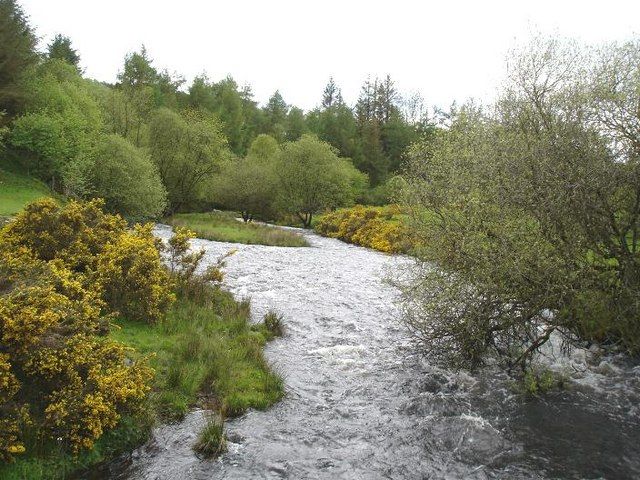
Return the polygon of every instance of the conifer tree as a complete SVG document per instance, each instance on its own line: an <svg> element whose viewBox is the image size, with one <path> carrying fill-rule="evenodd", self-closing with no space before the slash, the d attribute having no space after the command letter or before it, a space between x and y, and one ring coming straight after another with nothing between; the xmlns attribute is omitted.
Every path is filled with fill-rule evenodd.
<svg viewBox="0 0 640 480"><path fill-rule="evenodd" d="M70 38L61 34L57 34L48 46L48 57L51 59L61 59L74 66L80 71L79 63L80 61L80 57L76 50L72 47Z"/></svg>
<svg viewBox="0 0 640 480"><path fill-rule="evenodd" d="M36 38L26 16L20 6L13 0L0 0L0 111L6 111L9 118L18 112L22 98L22 91L21 84L25 71L31 66L37 62L38 57L35 51Z"/></svg>
<svg viewBox="0 0 640 480"><path fill-rule="evenodd" d="M330 77L329 81L324 90L323 94L322 103L322 108L327 109L335 106L339 106L344 103L342 97L340 88L337 85L332 77Z"/></svg>

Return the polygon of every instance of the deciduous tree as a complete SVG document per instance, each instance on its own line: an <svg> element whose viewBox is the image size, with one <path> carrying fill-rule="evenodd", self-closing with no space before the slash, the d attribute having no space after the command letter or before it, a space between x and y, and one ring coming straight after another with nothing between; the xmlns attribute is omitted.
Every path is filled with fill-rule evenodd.
<svg viewBox="0 0 640 480"><path fill-rule="evenodd" d="M346 205L352 202L357 194L355 186L363 180L363 176L357 172L349 161L339 158L331 146L312 135L302 135L298 141L285 144L277 166L281 200L281 207L286 211L298 215L305 228L310 226L314 214L326 209Z"/></svg>

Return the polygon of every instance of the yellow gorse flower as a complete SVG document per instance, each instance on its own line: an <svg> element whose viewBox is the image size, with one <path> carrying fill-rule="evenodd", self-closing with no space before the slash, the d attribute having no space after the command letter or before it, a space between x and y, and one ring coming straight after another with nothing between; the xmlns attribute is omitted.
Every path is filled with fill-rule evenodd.
<svg viewBox="0 0 640 480"><path fill-rule="evenodd" d="M23 426L33 423L40 436L58 440L72 451L91 447L106 430L114 427L123 413L139 407L149 390L153 372L144 358L136 360L131 350L107 337L111 317L116 309L145 321L157 321L173 300L169 275L164 267L150 226L136 226L131 232L120 217L103 213L101 201L70 203L62 207L48 199L30 205L12 221L0 229L0 343L4 346L0 358L0 459L8 460L26 450L22 437Z"/></svg>

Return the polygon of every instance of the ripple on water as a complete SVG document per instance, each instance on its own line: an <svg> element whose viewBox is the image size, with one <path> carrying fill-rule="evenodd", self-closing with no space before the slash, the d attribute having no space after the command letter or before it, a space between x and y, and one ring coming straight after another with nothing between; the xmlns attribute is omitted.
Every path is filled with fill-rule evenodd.
<svg viewBox="0 0 640 480"><path fill-rule="evenodd" d="M232 244L197 240L194 246L205 248L207 263L233 248L239 251L227 261L226 284L237 297L251 297L254 319L273 307L285 315L288 335L267 346L267 357L283 373L287 386L287 397L267 412L252 412L226 423L229 451L217 460L200 460L190 448L204 420L201 411L191 412L181 423L157 428L149 444L93 473L96 478L133 479L289 478L294 479L423 479L640 478L640 428L639 411L640 370L615 359L602 359L592 370L587 357L574 356L569 360L585 370L576 376L574 389L547 400L523 401L511 393L502 374L487 372L477 376L440 369L413 354L404 330L399 327L394 303L398 293L381 278L388 272L399 275L412 261L405 257L385 255L305 232L311 248L290 248ZM169 228L160 225L155 233L167 239ZM569 368L569 364L560 362L557 368Z"/></svg>

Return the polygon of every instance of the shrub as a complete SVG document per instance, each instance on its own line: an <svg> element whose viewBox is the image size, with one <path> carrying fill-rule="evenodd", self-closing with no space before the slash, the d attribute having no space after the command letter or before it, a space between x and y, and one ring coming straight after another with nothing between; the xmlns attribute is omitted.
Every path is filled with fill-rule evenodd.
<svg viewBox="0 0 640 480"><path fill-rule="evenodd" d="M273 161L269 162L257 161L252 157L227 162L222 168L220 173L213 182L214 199L216 203L226 209L240 212L244 221L252 221L255 217L268 218L274 214L274 201L276 196L277 184Z"/></svg>
<svg viewBox="0 0 640 480"><path fill-rule="evenodd" d="M406 226L401 219L397 217L399 211L394 207L368 207L357 205L357 206L328 213L322 216L315 225L315 230L323 235L388 253L395 253L408 252L415 245L415 240Z"/></svg>
<svg viewBox="0 0 640 480"><path fill-rule="evenodd" d="M81 176L86 177L87 189L86 195L97 196L105 199L105 207L108 211L119 213L130 219L156 218L162 213L166 206L166 192L155 166L147 155L123 138L116 135L102 136L90 153L90 160L82 163L86 171Z"/></svg>
<svg viewBox="0 0 640 480"><path fill-rule="evenodd" d="M0 460L6 461L12 459L13 455L25 452L25 447L21 437L22 426L21 424L28 420L28 411L17 402L15 398L20 389L21 385L11 370L10 356L5 354L0 354Z"/></svg>
<svg viewBox="0 0 640 480"><path fill-rule="evenodd" d="M167 255L171 274L179 293L191 299L202 301L206 300L209 292L208 285L219 285L223 279L222 269L225 265L225 259L234 254L235 249L220 257L212 264L205 268L201 274L196 274L205 253L204 249L190 251L190 240L195 237L195 233L187 228L176 226L172 228L174 234L169 240L165 250Z"/></svg>
<svg viewBox="0 0 640 480"><path fill-rule="evenodd" d="M83 285L84 278L69 269L58 259L45 262L24 246L16 249L4 242L0 248L0 269L3 279L0 295L0 425L0 456L6 460L25 450L23 425L32 421L37 438L56 440L64 447L75 452L82 448L90 448L106 429L114 427L123 413L137 408L147 393L152 373L145 360L133 361L124 345L102 337L108 331L109 317L103 314L104 306L100 289ZM7 225L1 234L6 235Z"/></svg>
<svg viewBox="0 0 640 480"><path fill-rule="evenodd" d="M514 57L506 88L493 108L484 109L470 102L452 115L450 125L432 142L417 142L408 154L404 174L406 207L413 213L412 224L422 239L421 266L404 290L408 308L407 323L431 354L467 368L481 367L487 358L497 359L508 369L528 370L540 348L556 333L569 345L580 346L592 341L613 345L633 355L640 353L640 169L637 131L632 128L640 121L640 88L640 43L632 42L585 51L554 39L537 41Z"/></svg>
<svg viewBox="0 0 640 480"><path fill-rule="evenodd" d="M25 81L25 95L26 103L24 113L14 121L8 142L18 151L20 159L30 171L51 184L54 189L64 191L64 171L68 164L85 155L98 135L102 125L102 116L98 105L89 93L88 82L83 80L76 68L59 59L52 59L41 63Z"/></svg>
<svg viewBox="0 0 640 480"><path fill-rule="evenodd" d="M97 255L101 253L107 244L114 236L118 236L126 231L126 222L118 216L106 214L103 210L104 202L100 200L85 202L71 201L62 207L52 199L44 199L29 204L3 229L2 240L14 246L24 246L30 249L37 258L45 261L59 259L69 268L75 271L84 272L95 267Z"/></svg>
<svg viewBox="0 0 640 480"><path fill-rule="evenodd" d="M537 367L532 367L523 374L521 379L519 385L516 385L516 390L529 397L534 397L545 394L553 390L563 389L565 382L565 378L561 375L545 368Z"/></svg>
<svg viewBox="0 0 640 480"><path fill-rule="evenodd" d="M168 272L162 262L152 231L152 224L136 225L132 233L123 233L106 245L104 250L98 257L96 269L97 283L104 289L104 297L109 306L125 317L150 323L155 323L163 317L167 309L176 298L172 291L172 283Z"/></svg>
<svg viewBox="0 0 640 480"><path fill-rule="evenodd" d="M152 225L137 225L130 231L121 216L108 214L103 211L104 201L98 199L87 202L72 201L62 207L50 199L45 199L31 204L3 229L2 240L15 248L25 246L37 258L44 261L58 260L73 272L83 274L82 281L93 289L103 293L106 308L134 319L154 323L162 317L166 308L174 301L169 274L162 263L159 251L160 244L151 233Z"/></svg>

